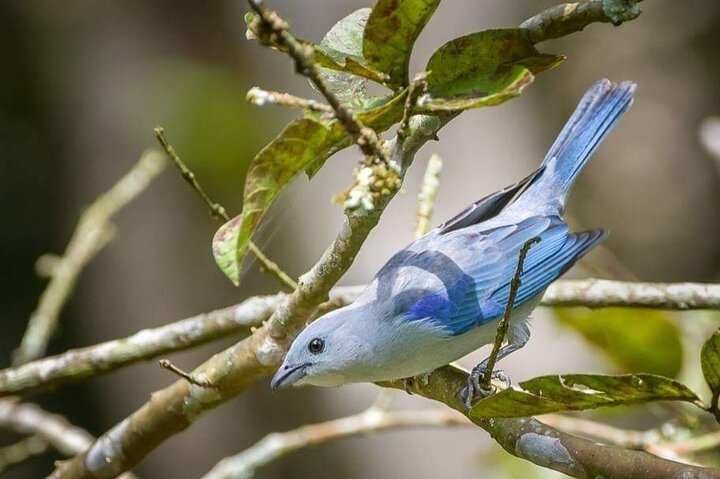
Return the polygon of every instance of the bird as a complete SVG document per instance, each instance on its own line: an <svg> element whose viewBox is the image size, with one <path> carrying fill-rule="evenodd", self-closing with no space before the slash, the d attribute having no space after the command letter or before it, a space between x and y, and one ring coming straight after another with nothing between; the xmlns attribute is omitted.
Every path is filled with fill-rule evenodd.
<svg viewBox="0 0 720 479"><path fill-rule="evenodd" d="M600 228L572 233L563 218L569 192L575 180L592 155L632 104L636 85L628 81L617 83L604 79L592 85L584 95L537 170L521 180L477 201L451 219L438 226L393 255L351 304L323 315L311 323L294 339L281 365L270 382L273 391L294 385L339 386L351 383L390 381L416 377L457 360L495 340L496 330L510 299L512 282L518 266L522 266L520 281L509 317L505 342L496 355L499 360L523 347L531 337L527 318L539 303L546 289L584 255L607 237L608 232ZM464 388L459 393L468 409L478 399L491 393L482 388L480 378L488 364L487 358L473 369ZM501 369L491 374L509 385L509 378ZM518 265L521 248L526 250L524 261Z"/></svg>

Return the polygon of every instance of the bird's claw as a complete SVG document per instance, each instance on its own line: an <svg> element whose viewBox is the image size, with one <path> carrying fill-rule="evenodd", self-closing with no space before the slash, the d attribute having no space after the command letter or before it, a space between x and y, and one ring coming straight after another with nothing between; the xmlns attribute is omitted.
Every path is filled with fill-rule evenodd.
<svg viewBox="0 0 720 479"><path fill-rule="evenodd" d="M499 369L492 372L491 378L500 381L503 385L503 389L508 389L511 385L511 381L507 373L503 370Z"/></svg>
<svg viewBox="0 0 720 479"><path fill-rule="evenodd" d="M472 406L473 402L477 399L484 399L495 393L498 390L492 385L488 388L484 388L480 381L482 375L480 370L478 374L474 371L468 378L466 386L460 391L460 396L465 406L468 411ZM510 379L504 370L498 370L493 371L490 378L496 380L503 382L504 388L510 387L511 383Z"/></svg>

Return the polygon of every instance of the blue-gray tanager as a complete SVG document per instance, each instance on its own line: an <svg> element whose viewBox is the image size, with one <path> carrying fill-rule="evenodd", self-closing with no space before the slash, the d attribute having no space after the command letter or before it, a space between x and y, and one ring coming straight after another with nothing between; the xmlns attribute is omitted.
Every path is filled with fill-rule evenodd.
<svg viewBox="0 0 720 479"><path fill-rule="evenodd" d="M333 386L359 382L373 382L408 378L425 373L456 360L485 345L493 343L497 326L507 304L520 250L526 242L537 237L540 241L528 251L509 324L505 345L499 351L498 360L522 347L529 339L528 316L538 303L547 287L565 272L581 257L606 237L608 232L599 229L572 233L562 218L568 193L574 181L593 153L632 104L635 85L629 82L615 84L602 79L588 90L548 153L539 169L524 179L481 200L392 256L352 304L324 315L311 324L296 338L271 383L273 389L303 384ZM467 406L480 390L479 378L485 366L483 362L474 369L462 394Z"/></svg>

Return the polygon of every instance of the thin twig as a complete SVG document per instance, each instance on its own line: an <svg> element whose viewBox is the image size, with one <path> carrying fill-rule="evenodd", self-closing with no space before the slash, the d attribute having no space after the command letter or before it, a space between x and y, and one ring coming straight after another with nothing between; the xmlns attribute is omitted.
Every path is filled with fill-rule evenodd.
<svg viewBox="0 0 720 479"><path fill-rule="evenodd" d="M372 407L358 414L317 424L306 425L294 430L271 434L236 456L228 457L217 464L203 479L250 478L261 468L289 454L305 448L348 437L401 428L468 426L470 422L464 417L451 410L439 409L432 409L412 411L388 411Z"/></svg>
<svg viewBox="0 0 720 479"><path fill-rule="evenodd" d="M677 458L686 457L696 453L720 447L720 431L714 431L678 441L671 440L669 434L664 432L662 427L652 429L644 431L620 429L616 427L585 419L557 414L549 414L538 417L538 421L568 433L582 436L631 449L642 450L661 457L670 458Z"/></svg>
<svg viewBox="0 0 720 479"><path fill-rule="evenodd" d="M334 114L334 111L331 106L311 99L307 99L286 93L264 90L258 87L253 87L247 92L246 99L251 103L257 106L272 105L276 105L308 109L316 112Z"/></svg>
<svg viewBox="0 0 720 479"><path fill-rule="evenodd" d="M631 449L642 450L648 444L659 442L662 437L660 429L652 429L647 431L627 430L590 420L558 414L548 414L537 417L540 422L568 433Z"/></svg>
<svg viewBox="0 0 720 479"><path fill-rule="evenodd" d="M249 0L250 7L258 14L261 27L277 37L278 42L287 49L288 53L295 62L297 71L308 78L319 92L323 95L334 112L336 117L345 130L349 133L366 156L376 158L383 163L388 164L389 159L381 139L374 130L363 125L351 109L341 103L322 78L320 69L312 62L313 50L312 45L304 45L298 42L287 30L287 23L278 16L276 12L266 8L261 0Z"/></svg>
<svg viewBox="0 0 720 479"><path fill-rule="evenodd" d="M492 378L492 373L494 369L500 349L505 340L509 325L510 318L514 305L515 299L521 285L521 278L523 271L523 266L527 253L532 246L540 241L540 237L534 237L524 243L520 250L516 270L510 284L510 290L508 299L503 316L498 324L495 339L491 353L488 358L481 385L484 390L492 390L491 382Z"/></svg>
<svg viewBox="0 0 720 479"><path fill-rule="evenodd" d="M442 159L437 153L433 153L429 158L417 201L417 213L415 233L416 239L426 234L430 228L430 221L434 208L435 200L439 189L441 172L443 164Z"/></svg>
<svg viewBox="0 0 720 479"><path fill-rule="evenodd" d="M148 185L165 167L165 160L158 151L146 151L135 166L108 191L101 196L83 212L73 235L61 259L54 265L50 281L39 299L38 307L32 315L20 345L14 356L13 364L19 365L43 356L50 338L56 329L60 312L71 292L82 269L108 241L108 230L111 217L141 193Z"/></svg>
<svg viewBox="0 0 720 479"><path fill-rule="evenodd" d="M668 451L680 456L684 456L720 447L720 431L714 431L709 433L694 437L678 442L671 442L655 444L647 443L645 449L649 452L655 453L657 451Z"/></svg>
<svg viewBox="0 0 720 479"><path fill-rule="evenodd" d="M213 217L222 222L226 222L231 219L223 206L211 199L198 182L195 175L181 159L167 139L163 127L157 126L154 130L155 135L169 157L179 170L183 178L207 205ZM293 290L297 287L297 283L286 274L276 263L271 260L250 240L249 248L261 264L261 268L270 274L286 289Z"/></svg>
<svg viewBox="0 0 720 479"><path fill-rule="evenodd" d="M196 377L190 374L176 366L170 361L166 359L162 359L157 363L163 368L168 370L187 381L191 384L206 388L212 388L213 386L211 382Z"/></svg>
<svg viewBox="0 0 720 479"><path fill-rule="evenodd" d="M611 23L617 26L624 22L637 18L641 12L639 4L643 0L589 0L581 2L560 4L549 8L522 23L519 27L527 30L529 38L533 43L537 43L566 36L582 30L587 26L593 23Z"/></svg>

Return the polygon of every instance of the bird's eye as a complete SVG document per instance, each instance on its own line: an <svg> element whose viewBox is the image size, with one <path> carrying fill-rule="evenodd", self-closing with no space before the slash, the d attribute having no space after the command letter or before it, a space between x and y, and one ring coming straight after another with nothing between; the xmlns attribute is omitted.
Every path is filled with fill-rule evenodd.
<svg viewBox="0 0 720 479"><path fill-rule="evenodd" d="M322 352L324 350L325 344L324 340L320 338L314 338L309 342L308 347L308 351L313 354L318 354Z"/></svg>

